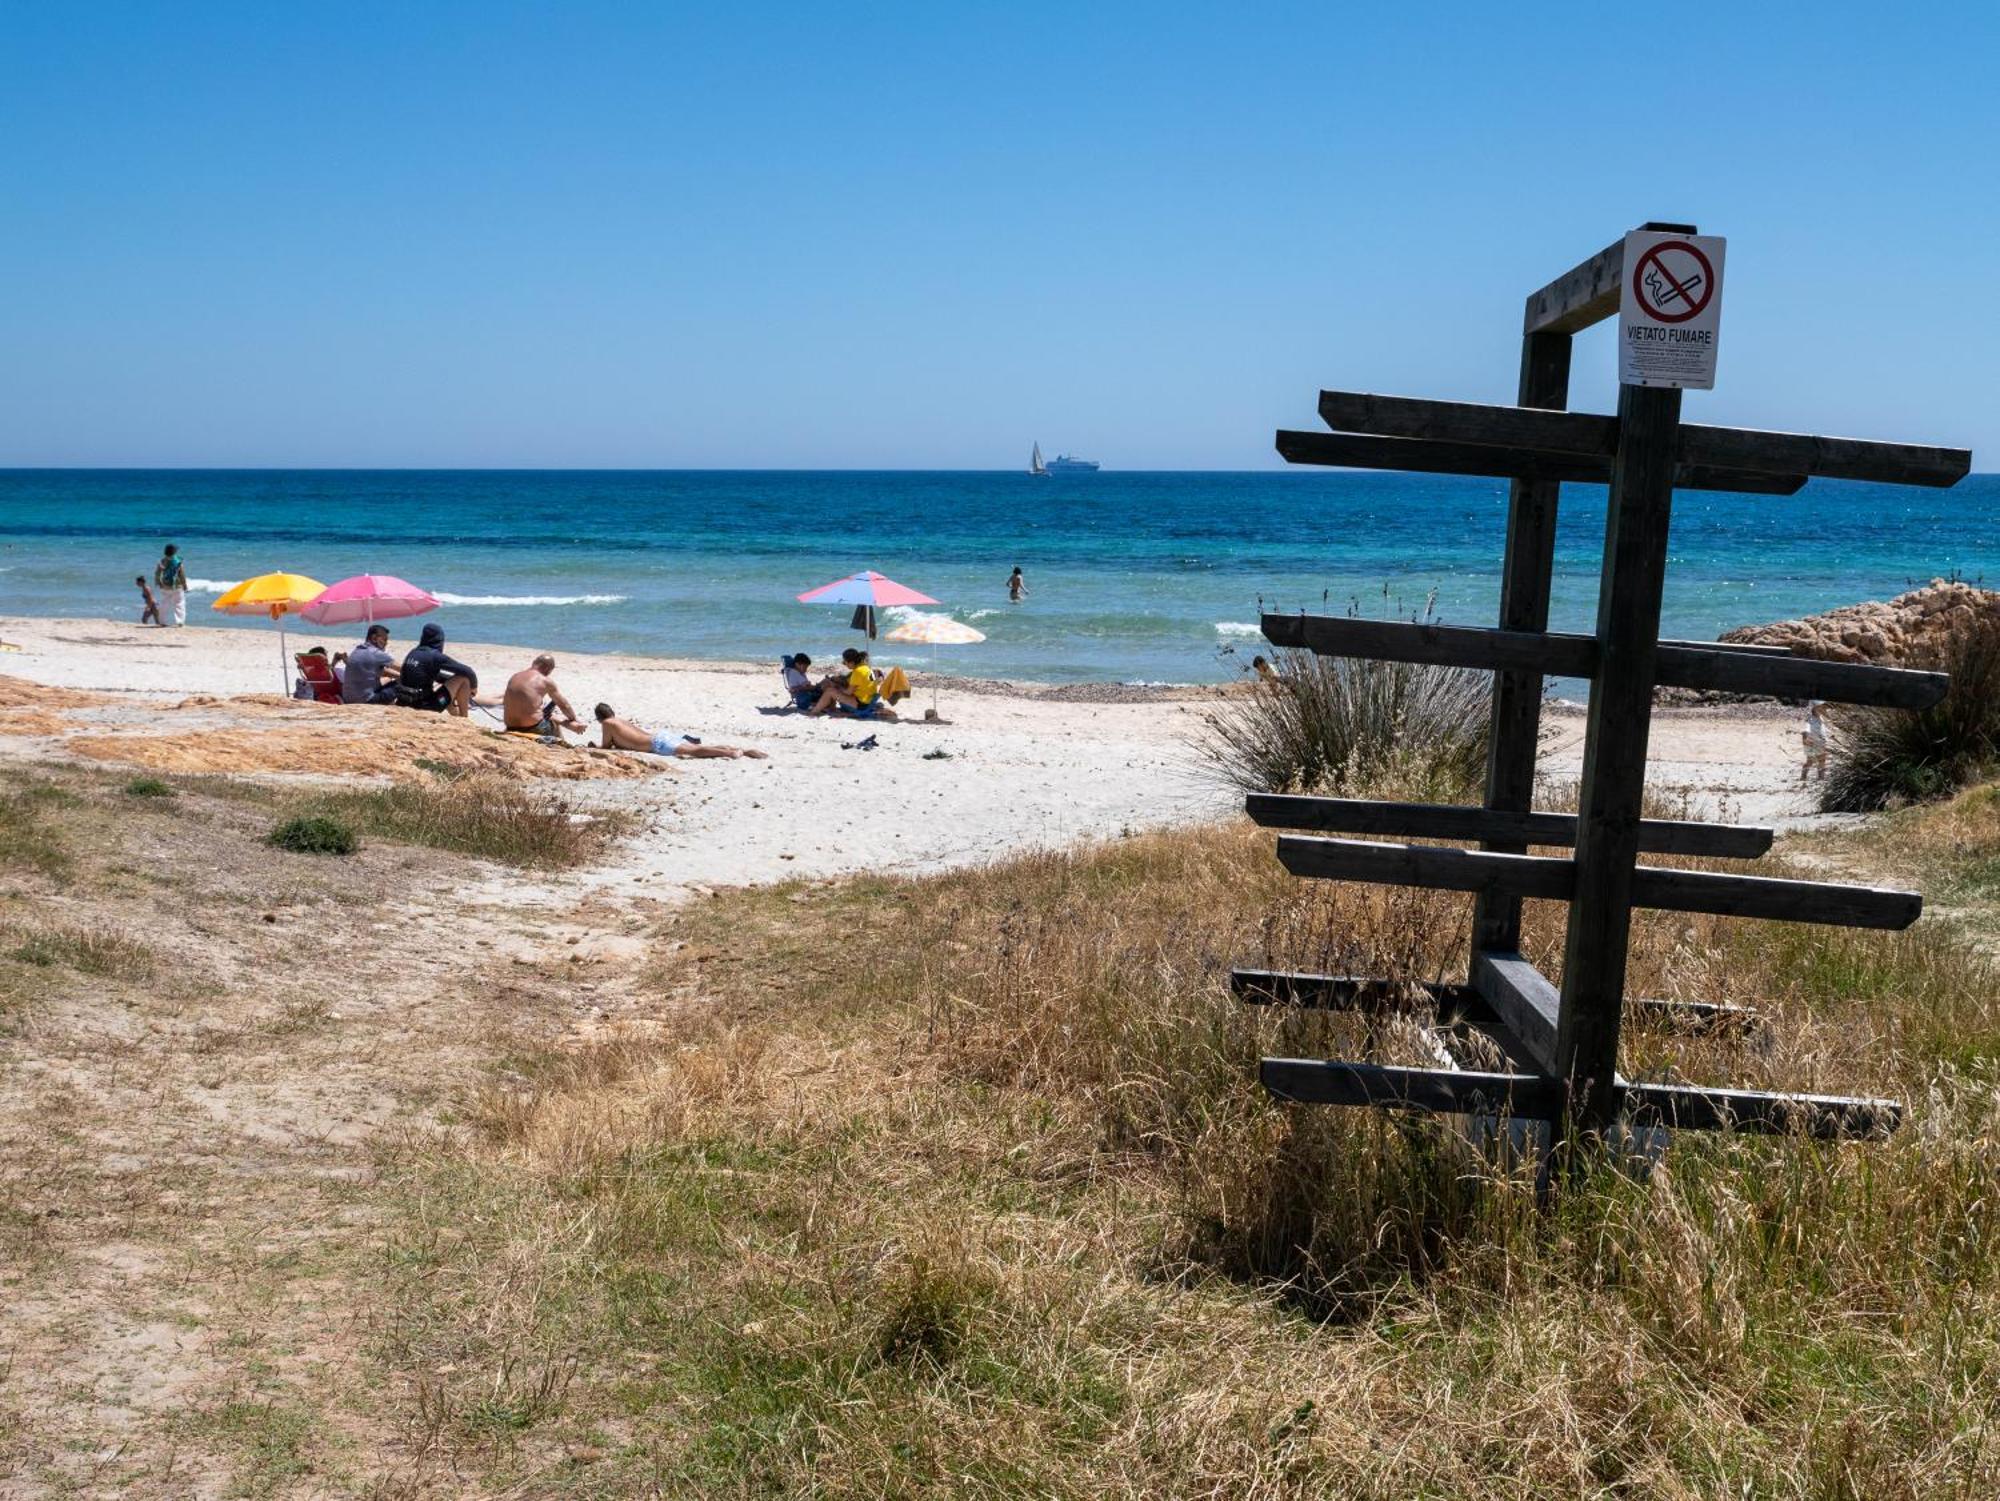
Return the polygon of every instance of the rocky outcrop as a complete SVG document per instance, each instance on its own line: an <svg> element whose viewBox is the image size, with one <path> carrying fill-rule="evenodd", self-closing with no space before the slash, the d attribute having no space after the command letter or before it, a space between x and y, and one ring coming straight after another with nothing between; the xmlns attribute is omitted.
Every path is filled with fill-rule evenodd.
<svg viewBox="0 0 2000 1501"><path fill-rule="evenodd" d="M1929 665L1953 633L1982 618L2000 622L2000 591L1981 589L1968 584L1940 579L1887 601L1862 603L1799 619L1734 629L1720 636L1721 642L1784 646L1801 655L1828 660L1896 666Z"/></svg>

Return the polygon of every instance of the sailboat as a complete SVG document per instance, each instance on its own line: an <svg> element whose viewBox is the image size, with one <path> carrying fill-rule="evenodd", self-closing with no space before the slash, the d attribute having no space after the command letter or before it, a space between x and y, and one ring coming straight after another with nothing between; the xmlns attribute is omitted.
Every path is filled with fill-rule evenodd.
<svg viewBox="0 0 2000 1501"><path fill-rule="evenodd" d="M1030 476L1043 477L1048 477L1049 472L1044 463L1037 440L1033 447L1029 472Z"/></svg>

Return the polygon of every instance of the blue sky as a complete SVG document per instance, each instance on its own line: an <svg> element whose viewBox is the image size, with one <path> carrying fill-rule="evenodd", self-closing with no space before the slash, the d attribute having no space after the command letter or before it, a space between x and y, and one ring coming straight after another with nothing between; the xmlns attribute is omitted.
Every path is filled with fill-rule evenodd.
<svg viewBox="0 0 2000 1501"><path fill-rule="evenodd" d="M1690 419L1974 445L1978 468L2000 468L2000 5L1308 5L48 4L6 0L0 22L0 465L1013 467L1034 439L1124 468L1273 468L1272 429L1310 424L1319 386L1511 401L1524 294L1643 219L1686 219L1730 238L1718 389L1687 398ZM1614 351L1602 329L1578 342L1578 404L1609 409Z"/></svg>

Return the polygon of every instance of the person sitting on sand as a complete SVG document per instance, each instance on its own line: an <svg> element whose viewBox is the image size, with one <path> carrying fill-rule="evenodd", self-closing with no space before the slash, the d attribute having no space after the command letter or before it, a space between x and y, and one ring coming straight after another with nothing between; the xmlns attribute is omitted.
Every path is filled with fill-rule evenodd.
<svg viewBox="0 0 2000 1501"><path fill-rule="evenodd" d="M503 700L503 723L507 733L559 739L555 714L560 713L562 727L579 734L587 728L576 715L552 677L557 663L552 655L544 653L537 656L529 667L509 677Z"/></svg>
<svg viewBox="0 0 2000 1501"><path fill-rule="evenodd" d="M617 715L609 704L600 703L595 706L594 714L602 729L602 749L621 750L687 759L714 758L737 758L768 759L766 753L757 749L706 744L687 736L676 737L666 732L651 732Z"/></svg>
<svg viewBox="0 0 2000 1501"><path fill-rule="evenodd" d="M396 703L396 662L386 649L389 638L388 628L380 623L369 627L363 642L347 653L347 669L342 681L342 703L383 705Z"/></svg>
<svg viewBox="0 0 2000 1501"><path fill-rule="evenodd" d="M141 575L135 577L135 582L142 597L142 612L139 624L144 625L150 623L157 626L164 624L160 614L158 604L145 578Z"/></svg>
<svg viewBox="0 0 2000 1501"><path fill-rule="evenodd" d="M785 689L795 710L809 712L818 699L819 693L808 674L812 659L805 653L799 652L784 660L782 671Z"/></svg>
<svg viewBox="0 0 2000 1501"><path fill-rule="evenodd" d="M899 718L881 696L881 684L876 675L866 651L859 651L854 665L848 673L847 691L854 704L850 712L855 718L872 719L877 718L894 723Z"/></svg>
<svg viewBox="0 0 2000 1501"><path fill-rule="evenodd" d="M477 689L477 677L474 670L444 653L445 636L440 626L432 622L422 628L419 646L408 653L401 666L395 702L401 706L432 712L447 712L453 717L466 718Z"/></svg>

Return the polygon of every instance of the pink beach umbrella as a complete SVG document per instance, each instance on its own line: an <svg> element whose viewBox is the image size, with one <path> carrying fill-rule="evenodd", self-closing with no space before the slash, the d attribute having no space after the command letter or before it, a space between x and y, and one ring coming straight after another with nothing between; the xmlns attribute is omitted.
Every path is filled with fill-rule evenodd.
<svg viewBox="0 0 2000 1501"><path fill-rule="evenodd" d="M435 596L395 576L361 575L335 582L300 612L301 618L313 624L327 626L398 619L423 614L439 607L440 602Z"/></svg>
<svg viewBox="0 0 2000 1501"><path fill-rule="evenodd" d="M799 602L812 604L861 605L876 607L937 604L936 600L869 569L798 595Z"/></svg>

